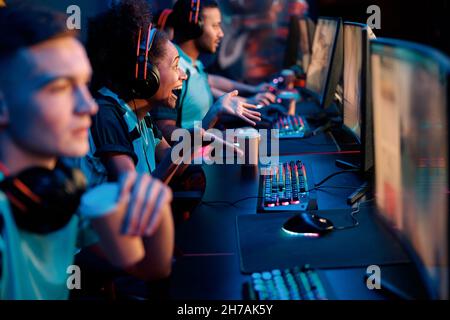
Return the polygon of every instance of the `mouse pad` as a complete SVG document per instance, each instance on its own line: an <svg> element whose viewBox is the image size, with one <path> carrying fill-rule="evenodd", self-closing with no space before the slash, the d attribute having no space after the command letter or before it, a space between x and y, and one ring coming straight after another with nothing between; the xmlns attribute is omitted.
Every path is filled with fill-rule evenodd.
<svg viewBox="0 0 450 320"><path fill-rule="evenodd" d="M383 265L409 262L408 257L396 239L376 217L372 209L362 207L356 217L360 224L354 228L343 230L335 230L318 238L312 238L289 235L281 229L282 225L293 214L278 213L251 215L243 215L236 217L241 269L242 273L249 273L280 268L286 268L298 265L310 264L313 268L321 268L366 267L370 265ZM352 225L349 208L345 210L321 210L316 213L331 220L336 227Z"/></svg>

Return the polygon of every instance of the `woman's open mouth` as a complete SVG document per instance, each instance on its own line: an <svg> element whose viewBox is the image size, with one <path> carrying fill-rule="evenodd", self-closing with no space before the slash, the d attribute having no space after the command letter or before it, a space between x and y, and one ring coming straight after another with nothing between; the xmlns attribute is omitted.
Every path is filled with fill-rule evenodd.
<svg viewBox="0 0 450 320"><path fill-rule="evenodd" d="M181 85L177 87L172 90L172 96L174 99L178 99L179 95L180 96L182 88L182 85Z"/></svg>

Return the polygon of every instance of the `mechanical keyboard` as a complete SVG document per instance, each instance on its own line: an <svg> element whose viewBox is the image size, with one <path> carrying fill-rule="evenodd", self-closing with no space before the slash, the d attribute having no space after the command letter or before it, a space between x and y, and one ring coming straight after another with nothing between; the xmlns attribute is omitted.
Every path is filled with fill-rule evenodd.
<svg viewBox="0 0 450 320"><path fill-rule="evenodd" d="M303 138L309 136L310 132L311 131L306 119L304 117L297 115L289 115L285 116L280 116L274 123L272 129L278 129L278 138L282 139L295 138Z"/></svg>
<svg viewBox="0 0 450 320"><path fill-rule="evenodd" d="M264 213L270 212L291 211L296 211L317 210L317 201L316 192L314 188L314 181L311 168L309 168L302 161L298 160L262 168L262 174L260 178L259 192L258 211Z"/></svg>
<svg viewBox="0 0 450 320"><path fill-rule="evenodd" d="M271 271L259 272L251 274L251 280L244 285L244 290L243 294L245 299L252 300L324 300L328 299L327 293L321 280L315 270L306 265L301 268L297 266L283 270L277 269Z"/></svg>

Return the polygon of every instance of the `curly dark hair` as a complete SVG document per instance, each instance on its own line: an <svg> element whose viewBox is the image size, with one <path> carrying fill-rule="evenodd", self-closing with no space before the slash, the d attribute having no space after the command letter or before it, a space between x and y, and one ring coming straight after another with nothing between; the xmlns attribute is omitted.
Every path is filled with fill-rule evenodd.
<svg viewBox="0 0 450 320"><path fill-rule="evenodd" d="M89 20L89 26L87 44L87 50L93 69L93 76L91 89L94 93L103 86L106 86L115 92L123 99L128 102L133 97L130 85L134 78L134 74L136 61L136 52L139 29L146 31L152 20L151 9L149 3L145 0L124 0L112 6L108 11ZM165 55L164 45L168 40L167 35L158 31L153 42L152 47L149 53L149 60L153 65L158 66L158 60Z"/></svg>

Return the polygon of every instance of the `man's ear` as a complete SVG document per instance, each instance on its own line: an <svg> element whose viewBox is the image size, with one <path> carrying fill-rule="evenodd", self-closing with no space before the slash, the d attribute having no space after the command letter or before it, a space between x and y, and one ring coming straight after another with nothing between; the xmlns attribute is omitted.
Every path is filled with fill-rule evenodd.
<svg viewBox="0 0 450 320"><path fill-rule="evenodd" d="M0 89L0 127L2 127L8 124L9 124L9 111L8 109L6 100L4 95L2 91Z"/></svg>

